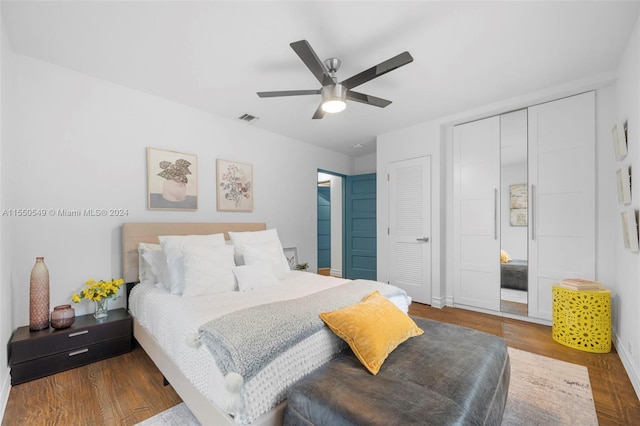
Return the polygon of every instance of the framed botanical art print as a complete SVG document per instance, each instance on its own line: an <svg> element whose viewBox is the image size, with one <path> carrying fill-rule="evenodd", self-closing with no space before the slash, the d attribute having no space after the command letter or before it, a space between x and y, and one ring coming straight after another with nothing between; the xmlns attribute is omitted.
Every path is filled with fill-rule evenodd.
<svg viewBox="0 0 640 426"><path fill-rule="evenodd" d="M197 210L198 201L197 180L197 159L195 155L172 151L151 148L147 148L147 201L149 209L186 210Z"/></svg>
<svg viewBox="0 0 640 426"><path fill-rule="evenodd" d="M623 125L622 133L620 136L617 124L614 124L611 131L612 133L612 140L614 149L614 153L617 160L621 160L625 158L628 152L627 143L627 132L626 130L627 124L626 121Z"/></svg>
<svg viewBox="0 0 640 426"><path fill-rule="evenodd" d="M639 240L638 229L637 214L636 210L631 208L624 210L621 214L621 220L623 235L623 239L625 248L633 252L639 252Z"/></svg>
<svg viewBox="0 0 640 426"><path fill-rule="evenodd" d="M291 270L296 270L296 268L299 263L298 253L298 249L296 245L292 247L285 247L284 246L283 251L288 263Z"/></svg>
<svg viewBox="0 0 640 426"><path fill-rule="evenodd" d="M617 178L618 198L618 202L626 205L631 203L631 184L630 169L627 165L617 170L616 174Z"/></svg>
<svg viewBox="0 0 640 426"><path fill-rule="evenodd" d="M252 212L254 195L253 186L253 165L217 159L217 211Z"/></svg>

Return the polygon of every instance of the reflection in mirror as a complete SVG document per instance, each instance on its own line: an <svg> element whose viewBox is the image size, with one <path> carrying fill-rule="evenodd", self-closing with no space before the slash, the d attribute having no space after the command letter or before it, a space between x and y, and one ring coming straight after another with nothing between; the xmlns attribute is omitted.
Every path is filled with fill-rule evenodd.
<svg viewBox="0 0 640 426"><path fill-rule="evenodd" d="M526 316L528 312L528 227L527 192L528 188L527 173L527 109L501 115L501 209L500 213L501 243L501 311L512 314Z"/></svg>

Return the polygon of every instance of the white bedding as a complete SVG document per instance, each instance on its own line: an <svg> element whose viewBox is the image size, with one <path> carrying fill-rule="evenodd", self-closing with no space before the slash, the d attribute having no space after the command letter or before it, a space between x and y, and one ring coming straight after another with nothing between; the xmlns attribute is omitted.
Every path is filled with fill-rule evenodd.
<svg viewBox="0 0 640 426"><path fill-rule="evenodd" d="M137 284L132 291L129 300L129 309L140 325L153 335L165 352L197 389L224 410L228 411L226 406L229 395L224 385L223 378L212 357L204 345L194 348L193 341L200 326L212 319L234 311L262 304L302 297L313 293L344 284L347 280L296 271L291 271L277 286L246 292L233 292L194 297L184 297L170 294L168 290L151 284ZM284 400L288 386L309 372L330 360L346 345L327 328L311 336L287 351L245 384L242 391L243 407L234 419L237 424L248 424ZM409 298L398 297L391 300L404 312L408 312Z"/></svg>

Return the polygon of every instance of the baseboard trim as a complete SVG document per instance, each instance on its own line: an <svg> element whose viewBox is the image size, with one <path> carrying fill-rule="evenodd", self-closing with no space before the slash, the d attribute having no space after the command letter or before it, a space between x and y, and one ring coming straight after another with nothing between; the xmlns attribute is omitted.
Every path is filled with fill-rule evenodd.
<svg viewBox="0 0 640 426"><path fill-rule="evenodd" d="M10 370L6 368L5 373L6 373L0 391L0 420L5 420L4 419L4 416L8 402L9 397L11 388L10 374ZM5 421L1 421L2 424Z"/></svg>
<svg viewBox="0 0 640 426"><path fill-rule="evenodd" d="M431 306L435 308L439 308L440 309L445 307L447 302L446 299L446 297L432 297L431 302Z"/></svg>
<svg viewBox="0 0 640 426"><path fill-rule="evenodd" d="M337 269L331 268L330 271L330 275L334 277L342 277L342 271L341 269Z"/></svg>
<svg viewBox="0 0 640 426"><path fill-rule="evenodd" d="M640 374L637 368L633 362L633 358L617 335L618 334L613 333L613 341L617 352L628 375L634 389L636 393L636 396L640 398Z"/></svg>

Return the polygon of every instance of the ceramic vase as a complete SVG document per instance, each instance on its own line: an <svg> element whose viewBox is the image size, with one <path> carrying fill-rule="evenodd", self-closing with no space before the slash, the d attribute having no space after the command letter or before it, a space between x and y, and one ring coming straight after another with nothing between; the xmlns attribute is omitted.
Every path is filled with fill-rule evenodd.
<svg viewBox="0 0 640 426"><path fill-rule="evenodd" d="M56 329L61 329L66 328L72 325L75 321L75 310L69 305L61 305L55 307L51 314L51 326Z"/></svg>
<svg viewBox="0 0 640 426"><path fill-rule="evenodd" d="M49 276L49 272L43 257L37 257L36 262L31 272L30 279L30 287L29 300L30 304L29 313L29 328L33 331L45 329L49 327Z"/></svg>
<svg viewBox="0 0 640 426"><path fill-rule="evenodd" d="M98 320L102 319L106 319L108 315L108 298L103 298L103 299L95 301L95 306L94 317Z"/></svg>
<svg viewBox="0 0 640 426"><path fill-rule="evenodd" d="M185 200L187 195L186 188L186 184L169 179L164 181L163 186L163 191L162 195L164 199L169 201L176 202L180 202Z"/></svg>

